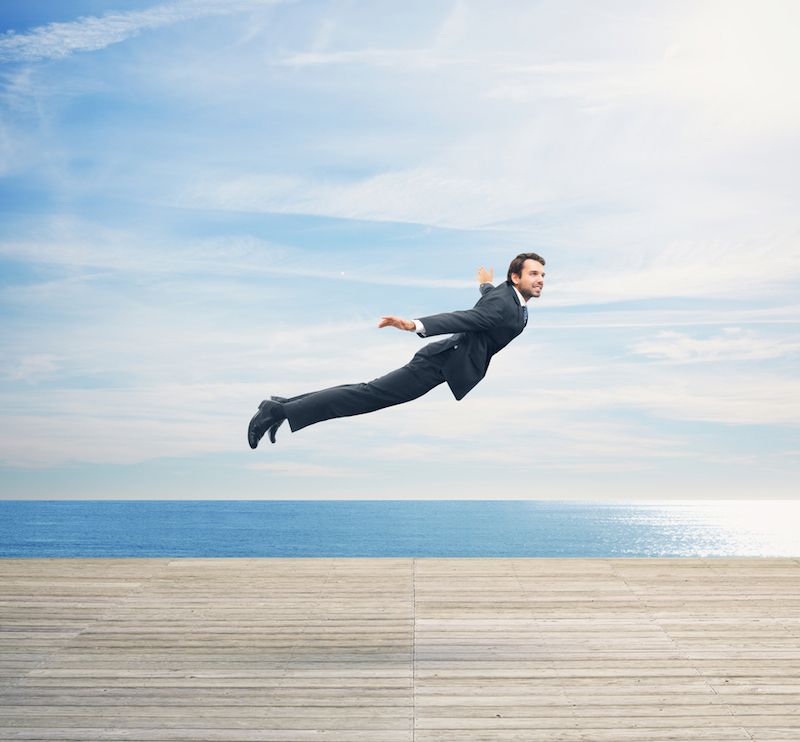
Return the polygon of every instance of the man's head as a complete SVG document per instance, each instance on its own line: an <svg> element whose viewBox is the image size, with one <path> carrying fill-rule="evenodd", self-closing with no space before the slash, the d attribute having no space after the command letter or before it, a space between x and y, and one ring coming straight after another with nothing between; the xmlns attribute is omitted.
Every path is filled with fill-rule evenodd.
<svg viewBox="0 0 800 742"><path fill-rule="evenodd" d="M526 301L533 297L539 297L543 286L545 260L535 253L523 253L518 255L512 260L507 273L507 280L515 286Z"/></svg>

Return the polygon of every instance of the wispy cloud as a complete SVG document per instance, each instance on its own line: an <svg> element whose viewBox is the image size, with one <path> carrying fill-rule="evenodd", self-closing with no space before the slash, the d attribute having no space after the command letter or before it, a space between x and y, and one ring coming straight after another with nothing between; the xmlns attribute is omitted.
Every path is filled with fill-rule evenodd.
<svg viewBox="0 0 800 742"><path fill-rule="evenodd" d="M184 193L178 196L176 203L194 207L262 213L305 214L350 219L414 223L456 228L476 228L517 216L528 201L513 187L519 184L498 182L490 177L472 176L455 172L447 168L429 166L372 175L357 181L324 183L317 179L264 175L229 178L211 177L193 185Z"/></svg>
<svg viewBox="0 0 800 742"><path fill-rule="evenodd" d="M791 288L800 277L800 241L794 233L747 239L679 241L619 257L603 265L597 265L589 275L575 270L575 275L548 291L551 302L555 305L666 297L700 297L713 298L763 295L770 291L791 292Z"/></svg>
<svg viewBox="0 0 800 742"><path fill-rule="evenodd" d="M404 70L413 69L427 69L459 65L475 66L482 62L474 58L437 55L427 49L363 49L331 52L305 52L289 54L279 58L276 64L289 67L306 67L336 65L369 65L379 67L399 68Z"/></svg>
<svg viewBox="0 0 800 742"><path fill-rule="evenodd" d="M235 235L203 239L143 244L136 232L56 219L39 227L45 234L42 240L0 241L0 256L42 265L83 270L78 274L60 278L54 282L85 283L93 280L93 271L126 274L173 275L202 273L211 276L297 278L422 289L463 289L476 287L472 273L477 266L461 265L452 268L455 275L411 274L365 267L357 260L343 256L333 263L317 261L313 250L250 236ZM672 297L712 299L738 298L745 290L749 295L784 294L789 300L793 283L800 280L800 242L792 235L775 234L761 241L740 239L738 243L710 242L674 243L636 255L613 255L592 270L579 266L565 270L556 257L541 300L532 306L534 310ZM546 325L607 327L752 323L800 323L800 307L792 304L767 308L719 310L709 306L701 311L689 310L620 312L598 316L583 315L579 324L574 317L555 314L543 321ZM43 294L54 296L53 284L45 282L3 290L6 301L41 301ZM497 269L496 281L504 280L503 269Z"/></svg>
<svg viewBox="0 0 800 742"><path fill-rule="evenodd" d="M352 467L332 466L304 463L282 462L257 462L247 466L249 470L269 472L292 477L307 478L362 478L369 475L364 470Z"/></svg>
<svg viewBox="0 0 800 742"><path fill-rule="evenodd" d="M364 462L395 461L399 455L441 466L474 461L478 449L483 463L514 465L533 447L548 451L544 468L591 468L596 462L618 461L625 469L637 462L670 458L714 461L719 452L700 453L682 436L659 432L657 421L646 427L612 419L621 411L644 412L654 420L690 421L733 426L800 426L800 409L790 401L800 398L800 384L778 374L738 375L722 380L712 373L676 380L665 374L637 384L633 369L627 369L631 378L596 382L571 375L560 384L548 380L537 383L535 394L503 392L502 373L483 383L484 391L458 404L444 387L416 402L367 416L323 424L297 434L282 429L278 447L267 446L269 455L337 456L343 477L350 469L363 471ZM297 364L283 358L276 369L255 367L263 378L245 383L154 383L106 389L60 389L57 395L34 388L0 396L6 414L0 444L0 458L7 466L56 465L71 461L110 464L135 463L159 458L245 452L245 427L258 401L270 392L289 395L371 376L363 371L376 363L339 360L339 368L310 368L298 383ZM292 474L295 464L284 466L285 458L268 469ZM41 445L43 429L47 431L47 446ZM322 354L332 351L332 345L317 349ZM510 425L516 436L506 435Z"/></svg>
<svg viewBox="0 0 800 742"><path fill-rule="evenodd" d="M449 289L475 288L475 281L471 274L478 266L459 266L458 273L465 277L400 274L394 271L365 270L362 260L357 262L343 256L334 264L313 260L316 251L249 236L234 235L200 240L143 245L136 234L119 230L100 229L95 226L83 224L56 225L49 236L40 240L8 240L0 243L0 257L23 260L31 264L85 270L79 275L55 279L52 283L89 281L94 271L121 273L130 275L134 272L149 275L179 275L183 272L201 273L219 278L223 276L238 277L259 275L277 277L313 278L375 285ZM32 295L35 300L42 291L50 291L51 285L44 282L22 288L6 289L5 298L24 300L25 296Z"/></svg>
<svg viewBox="0 0 800 742"><path fill-rule="evenodd" d="M794 401L800 398L800 382L775 374L764 373L756 376L739 375L721 380L718 374L702 374L689 379L677 380L666 375L657 382L601 385L571 391L563 388L548 388L543 390L534 409L552 410L557 409L588 413L592 410L642 410L665 419L717 423L728 425L800 425L800 407Z"/></svg>
<svg viewBox="0 0 800 742"><path fill-rule="evenodd" d="M653 338L636 342L631 347L632 352L652 359L678 363L766 360L797 354L800 350L800 341L770 340L736 327L727 327L718 336L709 338L696 338L681 332L671 331L660 332Z"/></svg>
<svg viewBox="0 0 800 742"><path fill-rule="evenodd" d="M0 374L10 381L23 381L27 384L37 383L44 379L55 376L60 366L60 358L52 354L44 353L25 354L16 359L7 356L0 365Z"/></svg>
<svg viewBox="0 0 800 742"><path fill-rule="evenodd" d="M123 41L141 32L197 18L238 13L260 5L276 4L282 0L232 0L224 3L219 0L180 0L142 10L123 12L110 12L100 16L83 17L71 22L53 23L38 27L26 33L18 34L11 31L0 37L0 61L11 62L30 62L47 59L59 59L76 52L95 51Z"/></svg>

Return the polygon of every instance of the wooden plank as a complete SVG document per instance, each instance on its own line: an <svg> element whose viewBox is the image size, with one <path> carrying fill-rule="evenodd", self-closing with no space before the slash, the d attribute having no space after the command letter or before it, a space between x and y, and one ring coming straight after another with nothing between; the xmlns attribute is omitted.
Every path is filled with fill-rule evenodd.
<svg viewBox="0 0 800 742"><path fill-rule="evenodd" d="M62 559L0 560L0 739L184 741L326 740L438 742L480 740L594 740L598 741L800 739L800 561L792 559Z"/></svg>

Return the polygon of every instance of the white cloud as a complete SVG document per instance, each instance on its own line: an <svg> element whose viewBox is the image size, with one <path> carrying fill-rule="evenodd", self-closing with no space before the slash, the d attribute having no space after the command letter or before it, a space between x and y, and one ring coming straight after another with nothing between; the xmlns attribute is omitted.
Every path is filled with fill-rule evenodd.
<svg viewBox="0 0 800 742"><path fill-rule="evenodd" d="M306 67L336 65L369 65L377 67L387 67L405 70L414 69L428 69L461 65L475 66L476 60L468 58L457 58L450 56L441 56L424 49L417 50L397 49L361 49L335 52L306 52L294 53L282 56L277 62L278 66L297 67Z"/></svg>
<svg viewBox="0 0 800 742"><path fill-rule="evenodd" d="M792 76L800 57L788 31L798 11L791 3L774 3L765 8L737 3L663 6L657 17L629 7L625 13L590 12L554 42L545 33L569 11L547 6L486 11L455 7L443 22L441 38L421 47L374 48L357 46L367 29L326 39L326 48L289 52L278 63L296 67L298 91L317 92L320 87L354 101L354 111L335 134L318 130L338 159L341 149L360 164L365 157L372 165L349 177L331 178L317 162L289 173L255 166L249 171L201 173L172 194L175 204L238 211L289 213L479 229L526 220L538 231L538 220L562 209L619 209L622 215L600 242L604 251L635 243L643 253L663 245L652 246L653 235L679 233L682 224L705 248L713 239L734 240L746 214L756 235L773 228L797 229L791 193L798 149L793 133L800 118L800 99ZM373 140L376 133L358 125L365 99L401 127L429 119L430 132L412 134L420 142L402 162L393 163L391 136L383 140L384 157L364 153L358 141ZM780 146L786 156L774 159L763 143L775 135L787 136ZM587 243L598 246L596 220L588 219ZM571 223L560 229L573 245L579 240ZM620 221L638 222L639 230L619 229ZM714 225L697 236L698 223Z"/></svg>
<svg viewBox="0 0 800 742"><path fill-rule="evenodd" d="M309 463L285 462L258 462L247 466L249 470L271 472L277 474L301 478L362 478L369 475L365 470L352 467L331 466ZM272 445L267 442L265 445Z"/></svg>
<svg viewBox="0 0 800 742"><path fill-rule="evenodd" d="M651 371L648 383L632 381L626 384L589 386L578 389L549 388L541 390L535 406L539 409L589 412L604 409L609 411L629 409L642 410L666 419L715 423L730 425L800 425L800 382L774 374L732 375L723 379L716 375L708 374L676 378L665 375L655 382Z"/></svg>
<svg viewBox="0 0 800 742"><path fill-rule="evenodd" d="M141 236L132 231L104 228L89 223L57 220L42 220L42 239L10 240L0 241L0 255L28 263L89 270L122 272L129 277L132 273L174 275L199 272L217 278L261 275L265 276L313 278L391 286L405 286L421 288L474 288L473 266L464 267L468 278L434 277L423 275L402 275L390 270L384 273L364 269L364 260L354 260L352 255L337 255L330 250L331 259L323 262L314 259L319 252L257 238L239 235L178 242L143 241ZM54 285L90 281L93 273L80 274L4 290L6 300L24 301L28 299L40 301L43 291L52 296Z"/></svg>
<svg viewBox="0 0 800 742"><path fill-rule="evenodd" d="M175 206L263 213L305 214L357 220L399 222L458 229L480 229L535 213L557 199L561 190L558 183L530 179L530 173L521 174L509 169L498 173L496 166L484 168L476 160L476 152L497 150L497 143L486 144L476 140L452 146L434 162L420 166L382 172L346 182L268 174L230 176L215 174L200 179L175 196ZM495 153L507 164L506 153ZM507 139L503 133L497 133L499 139Z"/></svg>
<svg viewBox="0 0 800 742"><path fill-rule="evenodd" d="M733 298L766 296L772 292L789 292L800 277L800 239L793 233L754 237L673 242L654 250L652 246L633 253L612 258L607 255L605 262L593 265L593 270L569 276L546 288L548 300L553 306L599 302L606 302L663 297Z"/></svg>
<svg viewBox="0 0 800 742"><path fill-rule="evenodd" d="M595 465L636 469L661 459L715 461L720 451L697 452L690 437L659 431L658 419L730 425L800 426L800 382L768 373L752 375L732 374L722 380L714 373L675 378L669 374L651 374L647 382L636 381L634 369L605 369L607 379L590 374L570 374L556 382L546 369L533 388L519 378L519 357L508 363L517 367L517 384L504 390L504 370L494 368L480 390L457 403L444 386L414 402L377 413L322 424L296 434L281 430L277 447L267 446L268 452L282 455L301 451L313 469L319 459L334 458L342 478L366 465L402 460L441 465L480 461L493 466L514 464L532 448L548 451L542 466L549 469L591 470ZM296 363L278 358L279 371L255 365L250 371L262 380L232 383L156 383L105 389L60 389L55 393L21 387L0 395L0 403L6 411L0 442L0 460L11 466L53 465L73 461L120 464L160 458L246 452L245 427L257 404L267 393L290 395L370 376L362 371L372 364L339 358L339 369L312 365L301 380ZM645 411L655 421L648 425L614 419L624 411ZM282 461L270 468L290 474L324 476ZM400 364L385 357L387 367ZM318 348L321 357L329 350Z"/></svg>
<svg viewBox="0 0 800 742"><path fill-rule="evenodd" d="M60 367L61 357L52 354L40 353L25 354L16 359L6 356L0 366L0 373L7 379L13 381L23 381L29 384L38 382L56 375Z"/></svg>
<svg viewBox="0 0 800 742"><path fill-rule="evenodd" d="M363 260L328 249L326 262L313 259L317 252L256 238L237 235L202 240L165 243L143 239L133 232L103 228L83 223L62 223L58 220L40 227L45 233L41 240L0 240L0 256L46 265L126 273L177 275L200 272L215 277L298 277L413 288L474 289L473 266L458 268L464 278L363 269ZM782 292L787 300L800 276L800 238L778 233L762 239L739 237L738 242L700 241L670 243L658 250L651 246L637 255L605 253L605 260L590 267L582 262L562 267L558 249L548 253L547 279L542 298L533 306L533 310L671 297L710 299L773 296L774 301ZM678 309L664 313L625 312L596 316L595 325L628 326L639 324L724 324L754 322L800 322L800 306L787 305L762 309L713 310L691 311ZM83 273L39 283L2 289L6 301L38 303L57 294L57 285L84 284L93 280L93 273ZM563 326L576 318L551 314L545 321ZM505 279L502 269L496 270L496 283Z"/></svg>
<svg viewBox="0 0 800 742"><path fill-rule="evenodd" d="M800 426L800 382L790 373L770 363L754 368L728 358L717 364L687 364L677 370L673 364L626 362L624 350L629 344L627 340L619 340L619 356L607 339L592 352L593 332L581 331L556 344L554 335L550 332L547 338L532 337L517 347L513 346L493 359L489 374L482 384L482 393L510 396L520 400L520 413L532 421L544 414L565 414L564 426L587 420L625 418L630 411L645 413L657 428L659 421L703 422L723 426L754 425L764 426L764 436L769 426Z"/></svg>
<svg viewBox="0 0 800 742"><path fill-rule="evenodd" d="M800 93L792 80L800 58L794 31L800 22L800 6L792 0L776 0L763 4L716 0L699 4L680 27L665 55L657 82L657 91L675 99L701 102L713 117L726 117L738 132L747 134L767 130L773 132L794 131L800 116Z"/></svg>
<svg viewBox="0 0 800 742"><path fill-rule="evenodd" d="M277 3L281 0L232 0L228 2L217 0L181 0L141 10L124 12L110 12L98 17L94 16L84 17L74 21L48 24L21 34L10 32L0 37L0 61L13 62L31 62L46 59L61 59L75 52L94 51L125 40L141 32L196 18L237 13L257 6Z"/></svg>
<svg viewBox="0 0 800 742"><path fill-rule="evenodd" d="M631 347L632 352L653 359L678 363L763 360L797 354L800 350L800 342L787 342L782 339L768 339L760 336L753 332L734 327L727 327L718 336L709 338L695 338L683 333L672 331L662 331L653 338L636 342Z"/></svg>

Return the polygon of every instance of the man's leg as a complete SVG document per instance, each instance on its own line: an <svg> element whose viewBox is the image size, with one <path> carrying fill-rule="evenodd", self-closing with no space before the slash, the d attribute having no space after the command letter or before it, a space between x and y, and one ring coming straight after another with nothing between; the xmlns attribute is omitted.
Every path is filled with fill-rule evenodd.
<svg viewBox="0 0 800 742"><path fill-rule="evenodd" d="M441 365L442 359L432 359L415 356L408 364L383 376L366 383L342 385L293 397L281 405L293 432L315 423L334 418L358 415L406 402L420 397L445 380Z"/></svg>

